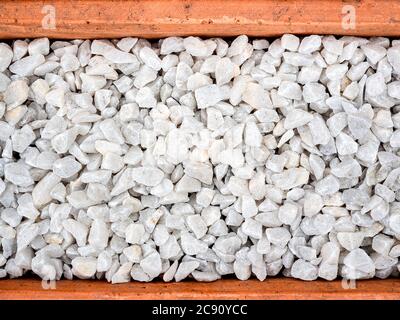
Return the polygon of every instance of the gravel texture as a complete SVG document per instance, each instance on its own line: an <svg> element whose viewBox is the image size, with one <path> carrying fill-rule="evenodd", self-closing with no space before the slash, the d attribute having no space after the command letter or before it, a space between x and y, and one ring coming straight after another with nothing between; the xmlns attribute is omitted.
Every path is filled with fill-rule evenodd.
<svg viewBox="0 0 400 320"><path fill-rule="evenodd" d="M276 40L250 39L243 34L230 42L217 38L209 39L172 37L151 43L143 39L51 41L45 38L0 45L0 277L19 277L30 271L47 280L81 278L104 278L113 283L154 280L179 281L189 277L199 281L213 281L231 273L242 281L254 276L260 280L280 274L305 280L345 278L352 279L398 277L400 245L400 41L385 38L323 37L315 35L300 38L287 34Z"/></svg>

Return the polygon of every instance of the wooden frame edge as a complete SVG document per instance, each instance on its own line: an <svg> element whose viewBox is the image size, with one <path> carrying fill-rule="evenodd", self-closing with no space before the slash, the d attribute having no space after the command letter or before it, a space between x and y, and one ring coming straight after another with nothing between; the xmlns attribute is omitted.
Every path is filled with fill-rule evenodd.
<svg viewBox="0 0 400 320"><path fill-rule="evenodd" d="M83 38L114 38L130 36L153 38L194 35L209 37L214 36L233 36L241 34L258 37L267 37L280 35L284 33L311 34L359 35L368 36L400 36L400 2L395 0L315 0L311 1L303 0L136 0L82 0L70 1L54 0L50 1L18 0L2 0L0 4L0 38L6 39L32 37L66 38L70 39ZM54 21L53 25L48 23Z"/></svg>

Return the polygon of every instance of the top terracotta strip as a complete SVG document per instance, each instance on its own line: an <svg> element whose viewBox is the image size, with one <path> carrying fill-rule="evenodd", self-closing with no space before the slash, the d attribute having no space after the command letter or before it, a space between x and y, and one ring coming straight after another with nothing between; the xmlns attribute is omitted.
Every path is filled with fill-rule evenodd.
<svg viewBox="0 0 400 320"><path fill-rule="evenodd" d="M323 34L381 36L400 36L400 0L351 0L347 1L331 0L288 0L284 1L272 0L170 0L138 0L116 1L92 0L64 1L60 0L46 1L16 1L6 0L0 2L0 38L48 37L53 38L107 38L133 36L156 38L176 35L223 36L232 36L243 34L254 36L276 36L284 33L307 34Z"/></svg>

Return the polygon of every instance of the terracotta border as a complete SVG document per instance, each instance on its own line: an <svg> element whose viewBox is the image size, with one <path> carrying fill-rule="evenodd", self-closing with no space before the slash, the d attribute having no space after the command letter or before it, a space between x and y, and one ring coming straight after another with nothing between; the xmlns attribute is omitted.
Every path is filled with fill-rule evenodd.
<svg viewBox="0 0 400 320"><path fill-rule="evenodd" d="M55 38L93 38L133 36L156 38L174 35L231 36L242 34L253 36L273 36L285 33L308 34L312 33L325 34L339 34L400 36L400 1L394 0L231 0L98 0L52 0L40 1L28 0L22 1L2 0L0 4L0 38L46 37ZM352 6L355 10L355 29L346 29L342 28L343 6ZM44 5L52 5L55 9L56 29L43 29L42 20L49 11L42 13Z"/></svg>

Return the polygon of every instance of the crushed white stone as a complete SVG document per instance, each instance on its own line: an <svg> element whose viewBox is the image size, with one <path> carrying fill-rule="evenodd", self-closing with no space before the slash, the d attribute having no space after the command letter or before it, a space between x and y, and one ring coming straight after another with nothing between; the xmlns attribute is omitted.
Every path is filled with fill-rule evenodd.
<svg viewBox="0 0 400 320"><path fill-rule="evenodd" d="M113 283L156 280L179 281L190 278L200 281L214 281L231 274L244 281L254 275L260 280L281 274L308 281L320 278L331 280L341 277L352 279L398 276L400 251L400 49L398 40L314 35L301 38L286 34L270 43L264 39L253 40L244 35L228 42L220 38L174 37L151 42L143 39L51 41L45 38L0 43L0 277L18 277L30 271L47 280L79 278L86 279L104 278Z"/></svg>

